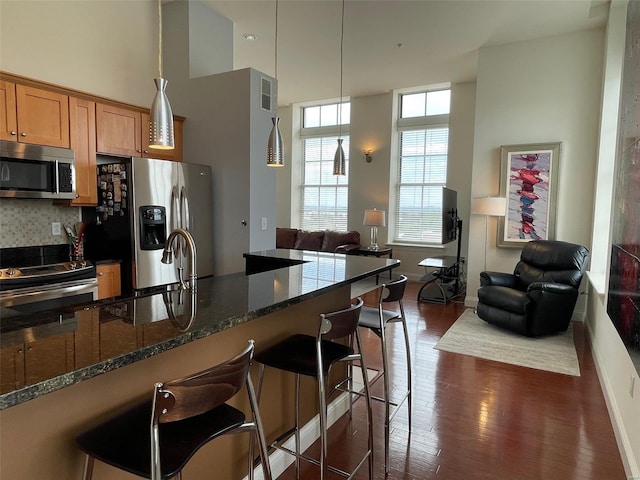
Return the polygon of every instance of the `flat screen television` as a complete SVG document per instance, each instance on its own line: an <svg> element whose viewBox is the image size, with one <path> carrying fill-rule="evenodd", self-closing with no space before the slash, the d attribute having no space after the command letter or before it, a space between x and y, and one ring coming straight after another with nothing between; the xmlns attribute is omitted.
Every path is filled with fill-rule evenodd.
<svg viewBox="0 0 640 480"><path fill-rule="evenodd" d="M457 211L457 192L444 186L442 189L442 244L448 243L457 239L458 232L457 223L458 218Z"/></svg>

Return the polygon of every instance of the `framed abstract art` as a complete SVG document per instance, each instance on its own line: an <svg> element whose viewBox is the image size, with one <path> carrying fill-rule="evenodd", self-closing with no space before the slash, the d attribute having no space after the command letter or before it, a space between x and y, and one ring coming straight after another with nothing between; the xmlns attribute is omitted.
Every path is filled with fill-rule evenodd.
<svg viewBox="0 0 640 480"><path fill-rule="evenodd" d="M497 243L498 247L522 247L522 244L534 240L547 240L555 238L555 227L557 188L557 173L560 151L560 143L546 143L542 144L506 145L501 147L501 173L500 196L507 199L506 217L500 217Z"/></svg>

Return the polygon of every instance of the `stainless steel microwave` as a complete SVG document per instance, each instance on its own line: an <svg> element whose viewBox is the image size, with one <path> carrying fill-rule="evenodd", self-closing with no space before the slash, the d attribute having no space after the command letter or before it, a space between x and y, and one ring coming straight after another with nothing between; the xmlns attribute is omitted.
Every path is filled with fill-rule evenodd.
<svg viewBox="0 0 640 480"><path fill-rule="evenodd" d="M70 149L21 143L9 141L0 141L0 197L11 198L66 199L76 199L76 178L74 164L74 152Z"/></svg>

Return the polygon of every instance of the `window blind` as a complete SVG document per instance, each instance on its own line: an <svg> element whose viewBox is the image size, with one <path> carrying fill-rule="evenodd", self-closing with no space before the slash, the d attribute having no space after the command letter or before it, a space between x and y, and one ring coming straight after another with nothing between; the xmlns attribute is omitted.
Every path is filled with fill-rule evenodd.
<svg viewBox="0 0 640 480"><path fill-rule="evenodd" d="M304 158L302 197L301 228L307 230L347 230L348 188L348 173L344 176L333 176L333 159L338 145L337 140L339 136L326 136L324 137L307 138L303 140ZM345 154L348 168L349 136L342 135Z"/></svg>
<svg viewBox="0 0 640 480"><path fill-rule="evenodd" d="M442 243L442 188L446 183L448 148L448 135L449 129L443 127L400 131L400 155L396 203L394 237L395 242L424 243Z"/></svg>

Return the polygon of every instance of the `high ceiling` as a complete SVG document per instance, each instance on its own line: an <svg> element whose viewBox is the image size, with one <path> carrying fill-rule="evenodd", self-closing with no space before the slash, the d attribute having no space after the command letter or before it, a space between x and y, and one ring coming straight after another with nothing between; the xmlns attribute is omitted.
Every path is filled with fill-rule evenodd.
<svg viewBox="0 0 640 480"><path fill-rule="evenodd" d="M609 1L599 0L346 0L344 20L343 64L343 96L358 96L382 93L394 89L449 82L475 81L478 51L481 47L492 46L605 26ZM278 0L278 56L279 106L296 102L340 97L340 50L342 2L338 0ZM234 23L234 69L250 67L275 76L275 44L276 0L202 0L205 4ZM257 39L253 41L244 40L243 34L255 34Z"/></svg>

